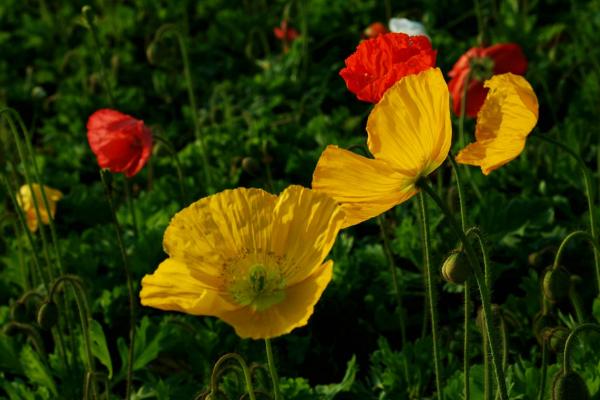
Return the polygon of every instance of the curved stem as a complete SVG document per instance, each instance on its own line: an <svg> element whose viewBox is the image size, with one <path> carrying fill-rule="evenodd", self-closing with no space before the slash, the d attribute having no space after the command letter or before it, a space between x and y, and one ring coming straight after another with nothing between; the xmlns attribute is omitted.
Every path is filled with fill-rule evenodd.
<svg viewBox="0 0 600 400"><path fill-rule="evenodd" d="M94 43L96 47L96 51L98 63L100 69L101 79L105 87L106 93L110 104L113 108L115 105L115 98L113 95L111 86L105 68L104 64L105 56L104 50L100 43L96 27L93 20L93 16L91 6L87 5L82 8L82 13L88 25L93 37Z"/></svg>
<svg viewBox="0 0 600 400"><path fill-rule="evenodd" d="M388 262L392 279L393 288L396 299L401 335L401 343L402 349L405 349L406 341L406 325L404 319L404 310L402 298L398 282L396 267L390 245L385 225L385 221L381 214L377 218L383 241L383 246ZM408 366L406 358L403 361L404 376L407 383L409 380Z"/></svg>
<svg viewBox="0 0 600 400"><path fill-rule="evenodd" d="M439 346L438 316L437 309L437 295L435 277L431 267L430 256L430 248L429 225L427 206L424 195L421 193L418 194L420 207L421 223L421 230L423 249L423 264L426 280L426 288L429 304L429 309L431 320L434 365L436 382L437 398L443 400L443 388L441 380L441 370Z"/></svg>
<svg viewBox="0 0 600 400"><path fill-rule="evenodd" d="M590 232L594 246L593 252L597 286L598 292L600 297L600 253L597 245L598 237L597 237L594 214L594 204L592 187L592 181L589 170L581 156L565 145L553 139L546 136L536 135L531 136L540 139L561 148L573 157L580 167L584 179L585 193L588 205Z"/></svg>
<svg viewBox="0 0 600 400"><path fill-rule="evenodd" d="M594 251L600 251L600 244L598 244L590 234L588 231L576 231L572 232L564 238L559 247L555 256L552 268L557 269L560 265L560 261L565 250L567 244L572 240L579 236L582 236L590 242L592 246Z"/></svg>
<svg viewBox="0 0 600 400"><path fill-rule="evenodd" d="M187 201L186 196L184 184L184 180L181 166L178 155L175 149L172 144L167 138L162 136L155 133L153 136L156 140L164 145L167 151L171 157L174 163L176 170L178 178L180 191L181 201L182 205L185 205Z"/></svg>
<svg viewBox="0 0 600 400"><path fill-rule="evenodd" d="M246 362L241 356L235 353L230 353L225 355L218 359L213 368L211 376L211 387L210 389L211 393L216 393L218 389L218 378L221 367L224 363L230 359L235 359L240 365L243 371L244 376L246 384L246 389L250 400L256 400L255 393L253 388L251 374Z"/></svg>
<svg viewBox="0 0 600 400"><path fill-rule="evenodd" d="M578 326L571 331L565 343L563 358L563 374L566 374L572 370L571 365L571 360L572 348L574 341L575 337L581 332L585 330L594 330L600 334L600 325L590 323L586 323Z"/></svg>
<svg viewBox="0 0 600 400"><path fill-rule="evenodd" d="M548 357L548 344L545 338L542 341L542 362L541 373L538 392L538 400L542 400L544 399L546 380L547 375Z"/></svg>
<svg viewBox="0 0 600 400"><path fill-rule="evenodd" d="M210 165L208 161L207 147L204 136L201 131L200 122L197 109L193 83L190 70L190 64L186 46L183 35L175 25L171 24L167 24L159 28L156 33L154 41L156 42L169 33L175 34L180 50L183 64L184 72L188 95L194 127L195 138L200 143L206 189L209 194L212 193L212 181L210 171Z"/></svg>
<svg viewBox="0 0 600 400"><path fill-rule="evenodd" d="M108 202L116 233L117 241L121 254L124 272L126 277L128 293L130 314L129 319L130 326L129 335L130 343L128 351L128 357L126 389L126 399L130 398L132 388L133 368L133 358L135 342L135 331L136 327L135 318L135 302L133 285L130 270L129 263L122 237L121 229L118 220L112 199L111 190L105 176L106 171L100 171L101 180L105 190L105 194Z"/></svg>
<svg viewBox="0 0 600 400"><path fill-rule="evenodd" d="M476 255L470 243L465 235L456 222L452 214L448 209L446 205L424 180L420 179L417 183L417 187L426 192L434 201L445 215L449 225L452 230L462 243L476 280L481 295L486 329L491 346L491 358L500 392L500 396L502 400L508 400L508 395L506 383L500 359L498 355L499 339L498 335L493 324L493 317L490 298L490 293L487 286Z"/></svg>
<svg viewBox="0 0 600 400"><path fill-rule="evenodd" d="M266 351L267 359L270 373L272 381L273 389L274 400L279 400L280 398L279 384L279 380L274 362L271 343L270 339L265 339Z"/></svg>
<svg viewBox="0 0 600 400"><path fill-rule="evenodd" d="M63 275L55 280L50 289L48 297L52 302L55 294L61 285L68 282L74 290L76 303L78 308L83 338L84 338L84 345L88 366L89 373L95 373L95 361L92 352L89 323L91 319L91 314L87 300L86 293L80 278L74 275ZM97 389L95 383L92 381L92 388L95 398L97 398Z"/></svg>

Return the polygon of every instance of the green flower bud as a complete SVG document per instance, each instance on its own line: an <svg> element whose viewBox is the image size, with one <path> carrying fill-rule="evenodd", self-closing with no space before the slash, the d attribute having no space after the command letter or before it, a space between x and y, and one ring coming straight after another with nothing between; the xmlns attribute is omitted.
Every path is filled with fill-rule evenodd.
<svg viewBox="0 0 600 400"><path fill-rule="evenodd" d="M28 318L27 306L24 302L18 301L17 302L16 301L11 309L11 319L17 322L27 322Z"/></svg>
<svg viewBox="0 0 600 400"><path fill-rule="evenodd" d="M568 297L570 284L570 276L568 271L563 267L559 267L555 269L553 268L548 269L545 274L543 280L543 291L545 298L552 302L558 302Z"/></svg>
<svg viewBox="0 0 600 400"><path fill-rule="evenodd" d="M541 344L544 338L545 330L554 326L556 326L557 322L555 317L550 314L544 314L541 312L534 317L533 324L533 331L539 344Z"/></svg>
<svg viewBox="0 0 600 400"><path fill-rule="evenodd" d="M37 317L37 321L39 325L42 329L49 330L56 325L58 318L58 308L54 302L49 301L42 304L38 311Z"/></svg>
<svg viewBox="0 0 600 400"><path fill-rule="evenodd" d="M573 371L564 374L562 370L560 370L554 379L552 397L553 400L589 400L590 398L589 392L585 382L580 375Z"/></svg>
<svg viewBox="0 0 600 400"><path fill-rule="evenodd" d="M556 353L562 352L564 349L565 343L570 332L566 327L560 326L550 328L546 328L544 331L544 336L551 350Z"/></svg>
<svg viewBox="0 0 600 400"><path fill-rule="evenodd" d="M462 251L456 250L450 254L444 262L442 268L442 275L444 279L448 282L456 284L462 284L469 278L471 274L471 270L465 255Z"/></svg>
<svg viewBox="0 0 600 400"><path fill-rule="evenodd" d="M260 171L260 166L256 159L252 157L244 157L241 162L241 166L243 170L251 175L256 176Z"/></svg>

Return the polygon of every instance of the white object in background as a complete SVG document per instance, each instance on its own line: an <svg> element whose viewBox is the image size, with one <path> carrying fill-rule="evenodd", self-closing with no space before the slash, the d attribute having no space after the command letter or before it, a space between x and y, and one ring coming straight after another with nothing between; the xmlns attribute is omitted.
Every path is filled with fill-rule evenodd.
<svg viewBox="0 0 600 400"><path fill-rule="evenodd" d="M393 18L389 20L389 28L390 32L400 33L404 33L412 36L421 35L427 36L429 38L422 23L404 18Z"/></svg>

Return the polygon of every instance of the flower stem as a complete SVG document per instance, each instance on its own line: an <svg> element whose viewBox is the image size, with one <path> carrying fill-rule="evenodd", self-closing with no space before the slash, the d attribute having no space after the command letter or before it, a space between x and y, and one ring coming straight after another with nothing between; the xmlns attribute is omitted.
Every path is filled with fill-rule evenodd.
<svg viewBox="0 0 600 400"><path fill-rule="evenodd" d="M100 43L96 27L93 18L91 6L87 5L82 8L82 13L88 25L93 37L94 43L96 47L96 52L98 60L98 63L100 70L101 79L105 87L106 92L108 99L109 103L113 108L115 105L115 98L113 95L112 90L108 76L105 69L104 62L106 58L103 48Z"/></svg>
<svg viewBox="0 0 600 400"><path fill-rule="evenodd" d="M279 400L280 398L279 384L279 380L275 365L274 360L271 343L270 339L265 339L266 352L268 364L269 369L272 381L273 389L273 400Z"/></svg>
<svg viewBox="0 0 600 400"><path fill-rule="evenodd" d="M421 231L423 247L423 262L426 279L426 288L429 304L429 309L431 320L434 365L436 382L437 398L443 400L443 394L442 390L440 357L439 346L438 314L437 311L437 295L435 277L431 267L430 256L430 247L429 224L426 200L422 192L418 194L419 199L421 220Z"/></svg>
<svg viewBox="0 0 600 400"><path fill-rule="evenodd" d="M127 206L132 219L132 224L135 238L139 236L139 229L136 210L133 201L133 197L132 197L130 185L128 179L124 176L124 189Z"/></svg>
<svg viewBox="0 0 600 400"><path fill-rule="evenodd" d="M178 155L174 147L171 143L167 138L162 136L155 133L153 136L156 140L164 145L167 151L171 157L174 163L176 170L178 178L180 191L181 200L181 204L185 205L187 201L185 190L184 181L182 170Z"/></svg>
<svg viewBox="0 0 600 400"><path fill-rule="evenodd" d="M575 337L581 332L585 330L593 330L600 333L600 325L591 323L587 323L579 325L570 332L565 343L563 357L563 374L566 374L572 370L570 361L571 361L572 348Z"/></svg>
<svg viewBox="0 0 600 400"><path fill-rule="evenodd" d="M541 373L538 392L538 400L542 400L544 399L546 380L547 375L548 357L548 344L546 338L542 338L542 360Z"/></svg>
<svg viewBox="0 0 600 400"><path fill-rule="evenodd" d="M235 353L228 353L218 359L214 366L212 371L211 378L210 389L211 393L217 393L218 384L217 379L222 366L227 360L231 359L235 359L239 363L241 368L243 372L246 385L246 389L250 400L256 400L255 394L253 389L251 373L245 360L239 355Z"/></svg>
<svg viewBox="0 0 600 400"><path fill-rule="evenodd" d="M135 302L133 285L130 272L129 263L122 237L121 229L118 221L115 208L112 200L111 189L105 177L106 172L101 169L100 174L111 213L116 233L117 241L121 254L123 263L123 267L125 274L127 283L129 302L130 313L129 317L130 327L129 335L130 343L128 351L127 379L126 382L126 399L130 398L132 388L133 366L133 357L135 342L135 331L136 327L135 318Z"/></svg>
<svg viewBox="0 0 600 400"><path fill-rule="evenodd" d="M430 186L423 180L419 180L416 186L426 192L435 202L446 217L450 227L462 243L477 283L480 292L483 305L483 311L487 335L491 345L491 359L500 392L500 396L502 400L508 400L508 395L506 383L500 357L497 350L500 344L498 335L493 324L493 317L490 298L490 293L479 264L478 259L470 243L464 233L456 222L452 214L444 203Z"/></svg>
<svg viewBox="0 0 600 400"><path fill-rule="evenodd" d="M583 175L584 181L585 193L588 205L590 232L594 246L593 252L598 294L600 297L600 254L597 247L598 237L597 237L594 214L594 203L592 187L592 181L589 170L581 156L562 143L546 136L538 135L533 135L531 136L552 144L562 149L572 156L577 162Z"/></svg>
<svg viewBox="0 0 600 400"><path fill-rule="evenodd" d="M183 35L175 25L171 24L167 24L160 27L156 32L154 42L156 42L168 33L174 34L177 40L180 49L183 65L185 79L194 127L194 132L196 140L200 143L206 189L207 193L212 193L212 180L210 170L210 165L208 161L208 151L204 136L202 133L198 113L192 78L190 68L190 64L187 49Z"/></svg>
<svg viewBox="0 0 600 400"><path fill-rule="evenodd" d="M381 215L376 218L380 228L383 241L383 245L384 251L388 260L388 264L390 268L390 272L392 279L393 288L397 304L397 314L399 319L402 349L405 349L406 341L406 326L404 318L404 309L397 276L396 267L391 249L390 243L385 224L385 219ZM407 360L403 359L403 365L405 381L408 383L409 377Z"/></svg>

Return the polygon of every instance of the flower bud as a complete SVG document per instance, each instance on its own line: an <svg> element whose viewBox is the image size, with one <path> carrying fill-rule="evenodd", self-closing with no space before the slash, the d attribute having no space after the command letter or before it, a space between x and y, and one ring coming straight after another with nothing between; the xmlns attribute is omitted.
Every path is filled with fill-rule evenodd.
<svg viewBox="0 0 600 400"><path fill-rule="evenodd" d="M580 375L573 371L567 372L565 375L561 369L554 379L552 397L553 400L586 400L590 399L589 392L585 382Z"/></svg>
<svg viewBox="0 0 600 400"><path fill-rule="evenodd" d="M554 326L557 324L555 317L550 314L545 314L541 312L534 317L533 324L533 331L536 338L541 345L544 338L545 330Z"/></svg>
<svg viewBox="0 0 600 400"><path fill-rule="evenodd" d="M444 279L448 282L456 284L462 284L470 277L471 273L470 267L466 258L465 254L459 250L455 250L450 254L444 262L442 268L442 275Z"/></svg>
<svg viewBox="0 0 600 400"><path fill-rule="evenodd" d="M543 280L543 291L545 298L554 303L561 301L567 297L569 293L570 281L570 276L568 271L563 267L556 268L551 268L546 271Z"/></svg>
<svg viewBox="0 0 600 400"><path fill-rule="evenodd" d="M566 327L560 326L556 326L558 327L545 328L543 335L547 342L551 350L556 353L561 353L564 349L565 343L568 337L570 331Z"/></svg>
<svg viewBox="0 0 600 400"><path fill-rule="evenodd" d="M58 318L58 309L55 303L51 301L47 301L41 305L38 311L37 317L37 321L39 325L42 329L49 330L56 325Z"/></svg>
<svg viewBox="0 0 600 400"><path fill-rule="evenodd" d="M11 310L11 319L17 322L26 322L28 318L27 317L27 305L24 303L26 302L19 301L15 302Z"/></svg>
<svg viewBox="0 0 600 400"><path fill-rule="evenodd" d="M243 170L251 175L256 176L260 171L260 166L256 159L252 157L244 157L241 162L241 166Z"/></svg>

